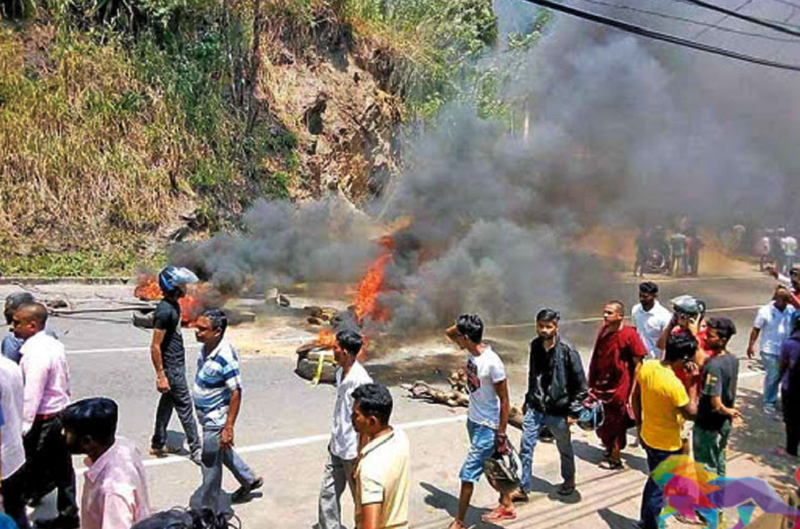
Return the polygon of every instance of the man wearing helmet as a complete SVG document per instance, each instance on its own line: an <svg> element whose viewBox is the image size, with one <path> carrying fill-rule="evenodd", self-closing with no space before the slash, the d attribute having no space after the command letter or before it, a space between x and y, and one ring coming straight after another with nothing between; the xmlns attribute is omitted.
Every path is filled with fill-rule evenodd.
<svg viewBox="0 0 800 529"><path fill-rule="evenodd" d="M202 451L194 416L192 399L186 379L185 350L181 332L181 310L178 300L185 295L185 284L198 281L193 273L185 269L169 266L160 272L158 279L159 285L164 297L157 305L154 317L154 329L151 344L151 359L156 372L156 388L161 395L156 413L154 434L151 441L151 455L162 458L166 453L167 429L174 408L176 410L184 430L190 449L190 457L197 465L201 464Z"/></svg>

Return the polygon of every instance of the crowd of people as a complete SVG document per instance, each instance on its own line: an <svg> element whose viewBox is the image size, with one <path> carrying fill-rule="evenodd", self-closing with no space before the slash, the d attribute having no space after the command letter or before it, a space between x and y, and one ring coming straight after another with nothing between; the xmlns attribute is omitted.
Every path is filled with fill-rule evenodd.
<svg viewBox="0 0 800 529"><path fill-rule="evenodd" d="M798 242L796 238L791 234L787 232L786 228L782 227L775 229L767 229L763 230L761 236L756 239L755 244L754 253L759 257L760 265L760 269L763 271L770 267L783 274L788 274L797 260Z"/></svg>
<svg viewBox="0 0 800 529"><path fill-rule="evenodd" d="M646 273L663 273L676 276L697 276L699 272L700 254L704 244L695 227L683 222L679 228L670 233L660 225L652 228L641 227L635 241L636 256L633 271L633 276L642 276Z"/></svg>
<svg viewBox="0 0 800 529"><path fill-rule="evenodd" d="M672 455L692 453L695 460L722 477L726 475L726 450L731 431L741 416L736 404L739 359L727 349L737 330L732 319L706 316L706 303L688 294L671 300L671 310L660 303L658 285L647 280L639 285L639 302L628 314L621 300L606 301L587 372L580 355L561 333L559 311L547 307L536 313L536 335L530 343L519 458L522 464L510 487L499 487L499 504L482 518L490 524L516 519L516 503L528 501L533 486L534 452L543 430L548 430L558 450L562 480L555 492L567 498L577 492L576 468L571 426L599 413L604 417L595 428L605 453L600 467L612 472L624 468L623 456L631 428L645 452L650 472ZM57 518L36 521L37 528L152 529L168 514L151 512L141 454L131 441L117 435L118 405L111 399L97 396L70 403L70 379L64 346L48 325L48 310L26 293L7 297L4 314L11 329L3 341L0 362L0 488L4 510L19 528L29 528L26 506L37 505L45 495L57 490ZM189 458L202 468L202 481L194 496L198 509L222 520L228 511L221 501L223 467L227 467L241 486L231 495L234 503L248 501L264 481L235 451L234 432L242 400L241 368L237 351L226 338L227 317L221 309L207 309L195 323L195 335L201 346L193 386L188 386L179 300L185 292L185 277L171 266L158 275L164 297L155 310L151 355L159 398L150 455L166 456L166 426L176 409L189 445ZM319 529L343 528L342 496L347 488L354 499L356 526L361 529L408 528L410 444L402 430L391 427L393 403L389 389L373 380L358 358L365 341L357 329L344 329L335 334L336 395L318 502ZM488 464L514 452L507 434L510 410L509 384L503 360L484 339L485 326L478 314L461 314L444 335L464 352L469 402L466 426L469 448L461 468L458 509L449 529L464 529L473 493L485 472L496 486ZM767 414L778 415L780 390L786 431L786 453L797 456L800 431L800 270L792 268L776 289L772 300L758 311L748 341L747 356L759 354L766 370L762 404ZM657 529L664 491L649 477L642 493L639 527ZM85 454L86 473L79 508L72 454Z"/></svg>

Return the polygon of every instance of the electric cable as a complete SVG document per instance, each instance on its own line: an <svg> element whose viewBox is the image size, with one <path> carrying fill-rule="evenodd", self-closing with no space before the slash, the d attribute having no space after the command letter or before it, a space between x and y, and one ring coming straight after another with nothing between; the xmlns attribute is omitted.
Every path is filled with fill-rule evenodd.
<svg viewBox="0 0 800 529"><path fill-rule="evenodd" d="M754 38L758 38L777 42L796 43L800 44L800 38L780 37L767 35L760 33L756 33L720 26L713 23L700 21L688 18L626 5L616 4L599 0L579 0L586 3L643 14L704 27L704 31L708 29L714 29L720 31ZM696 40L697 36L691 38Z"/></svg>
<svg viewBox="0 0 800 529"><path fill-rule="evenodd" d="M734 11L738 12L745 7L750 4L754 0L746 0L734 9ZM692 37L693 40L696 40L708 31L708 28L705 28L693 36ZM724 15L713 24L719 25L720 24L729 18L729 15Z"/></svg>
<svg viewBox="0 0 800 529"><path fill-rule="evenodd" d="M641 36L717 55L731 58L745 62L781 69L800 72L800 65L782 63L745 54L726 49L704 44L639 26L616 19L600 15L548 0L524 0L531 3L583 19Z"/></svg>
<svg viewBox="0 0 800 529"><path fill-rule="evenodd" d="M725 14L731 17L746 21L784 33L796 36L800 36L800 32L770 21L742 14L726 8L700 0L675 0L677 1Z"/></svg>

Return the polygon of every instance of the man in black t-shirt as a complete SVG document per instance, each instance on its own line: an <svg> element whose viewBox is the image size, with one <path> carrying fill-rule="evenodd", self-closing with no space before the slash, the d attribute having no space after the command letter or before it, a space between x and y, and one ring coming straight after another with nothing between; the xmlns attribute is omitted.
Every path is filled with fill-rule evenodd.
<svg viewBox="0 0 800 529"><path fill-rule="evenodd" d="M703 371L703 385L698 407L698 413L693 432L693 447L695 460L706 465L712 471L721 476L726 476L726 450L733 420L741 417L740 412L734 408L736 396L738 375L738 358L726 350L727 343L736 332L735 324L729 318L710 318L707 322L706 347L709 352L717 352L705 364Z"/></svg>
<svg viewBox="0 0 800 529"><path fill-rule="evenodd" d="M162 457L166 454L167 428L174 408L176 410L184 430L189 446L192 461L200 465L202 452L193 410L193 404L186 378L185 351L180 325L181 321L180 306L178 300L185 295L185 280L179 270L171 266L164 269L159 275L159 285L164 296L157 306L154 317L154 330L151 345L151 357L156 373L156 388L161 395L156 413L155 430L151 442L151 455Z"/></svg>

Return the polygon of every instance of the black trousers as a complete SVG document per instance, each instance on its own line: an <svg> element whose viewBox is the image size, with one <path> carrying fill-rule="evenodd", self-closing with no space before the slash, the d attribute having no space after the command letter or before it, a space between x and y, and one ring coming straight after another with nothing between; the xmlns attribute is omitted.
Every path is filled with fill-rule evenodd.
<svg viewBox="0 0 800 529"><path fill-rule="evenodd" d="M25 477L25 484L26 498L39 498L49 493L55 487L57 491L57 507L59 515L72 518L78 516L78 507L76 501L76 479L72 463L72 458L67 448L65 439L62 433L62 424L59 416L44 420L35 420L32 427L23 440L26 456Z"/></svg>
<svg viewBox="0 0 800 529"><path fill-rule="evenodd" d="M167 428L174 409L177 413L184 430L191 452L201 451L201 445L195 420L191 395L186 380L185 367L181 366L180 368L166 368L165 373L170 385L170 391L161 394L156 413L154 434L151 441L151 448L163 448L167 440Z"/></svg>
<svg viewBox="0 0 800 529"><path fill-rule="evenodd" d="M798 456L798 445L800 445L800 409L798 409L797 404L791 400L793 397L789 391L782 391L782 395L781 399L783 406L783 412L786 431L786 452L791 455Z"/></svg>
<svg viewBox="0 0 800 529"><path fill-rule="evenodd" d="M4 509L6 514L13 519L19 529L28 529L29 525L25 508L25 495L24 482L25 468L24 466L2 481L0 485L0 493L3 498Z"/></svg>

